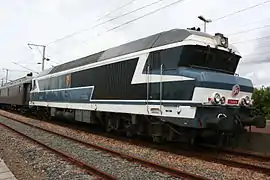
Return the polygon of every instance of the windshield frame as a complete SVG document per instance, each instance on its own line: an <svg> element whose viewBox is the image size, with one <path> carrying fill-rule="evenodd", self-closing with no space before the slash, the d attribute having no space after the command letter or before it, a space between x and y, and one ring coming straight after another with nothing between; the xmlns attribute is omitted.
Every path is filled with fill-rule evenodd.
<svg viewBox="0 0 270 180"><path fill-rule="evenodd" d="M220 72L230 74L235 74L236 71L241 58L242 57L234 53L226 51L216 48L211 48L210 46L188 45L187 45L182 48L179 62L178 63L178 67L187 67L205 69L212 71ZM194 57L197 55L195 59Z"/></svg>
<svg viewBox="0 0 270 180"><path fill-rule="evenodd" d="M227 74L235 74L241 58L242 57L234 53L217 48L213 48L209 46L193 45L182 45L184 46L179 46L150 52L149 54L142 73L147 73L147 67L150 66L150 73L156 73L160 72L161 65L163 65L163 71L176 70L180 67L186 67L195 69L204 69L209 71L226 73ZM222 64L228 68L223 68L223 66L216 68L212 63ZM221 55L221 61L214 61ZM227 61L232 65L227 66ZM196 57L196 52L200 55ZM195 53L195 58L193 57Z"/></svg>

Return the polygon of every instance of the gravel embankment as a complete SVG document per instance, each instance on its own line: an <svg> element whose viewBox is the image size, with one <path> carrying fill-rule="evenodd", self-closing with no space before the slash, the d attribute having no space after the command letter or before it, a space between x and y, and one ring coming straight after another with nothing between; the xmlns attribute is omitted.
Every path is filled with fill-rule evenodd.
<svg viewBox="0 0 270 180"><path fill-rule="evenodd" d="M168 180L173 179L177 179L172 177L165 174L160 173L150 169L128 161L124 160L120 158L111 156L110 154L99 151L86 147L85 146L70 140L42 131L35 129L17 122L4 118L0 118L0 122L13 128L41 142L42 142L51 147L59 149L63 152L67 153L71 156L81 160L97 168L98 169L108 173L119 179L168 179Z"/></svg>
<svg viewBox="0 0 270 180"><path fill-rule="evenodd" d="M150 148L140 146L136 145L97 135L76 130L45 122L9 113L4 111L0 111L0 113L11 116L13 117L39 126L48 129L70 136L105 147L109 148L132 155L136 156L162 164L168 165L177 168L184 170L203 176L214 179L270 179L270 178L264 174L248 170L237 168L229 167L225 165L209 162L190 157L183 156Z"/></svg>
<svg viewBox="0 0 270 180"><path fill-rule="evenodd" d="M63 179L67 180L71 179L90 180L93 178L92 177L76 167L67 163L67 162L62 160L58 157L30 141L23 138L17 134L10 131L0 126L0 141L1 145L0 152L0 157L2 158L18 180L63 180Z"/></svg>

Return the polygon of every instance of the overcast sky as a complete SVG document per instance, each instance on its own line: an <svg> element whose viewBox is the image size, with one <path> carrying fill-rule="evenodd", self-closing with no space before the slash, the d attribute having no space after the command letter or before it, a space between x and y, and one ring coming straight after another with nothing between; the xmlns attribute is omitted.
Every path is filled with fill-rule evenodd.
<svg viewBox="0 0 270 180"><path fill-rule="evenodd" d="M93 28L97 24L139 8L146 5L154 2L158 0L112 0L108 1L84 0L9 0L11 1L0 0L0 20L1 26L0 31L1 39L0 48L1 60L0 58L1 68L11 69L9 79L14 79L24 75L26 70L11 62L16 62L20 64L36 71L41 71L41 65L36 65L41 59L41 49L34 48L32 49L28 48L27 43L43 44L47 45L46 52L46 57L51 59L50 63L46 63L46 68L84 56L102 50L165 30L177 28L185 28L203 25L196 16L201 15L213 19L212 23L208 24L207 31L212 34L219 32L223 33L229 37L229 41L235 44L243 56L243 58L237 71L240 75L253 79L254 85L270 85L270 78L268 74L270 62L261 63L267 59L270 54L268 50L270 46L270 38L266 38L255 40L251 40L253 39L270 36L270 1L262 5L229 16L227 15L240 10L267 1L265 0L184 0L178 3L114 30L107 32L105 31L179 0L164 0L125 16ZM119 10L104 17L109 12L128 3L128 5ZM74 32L80 32L72 36L53 42L58 39ZM261 27L265 28L244 32L242 32L247 30ZM0 70L0 78L4 77L4 71ZM101 16L103 18L97 21ZM219 18L225 16L225 18Z"/></svg>

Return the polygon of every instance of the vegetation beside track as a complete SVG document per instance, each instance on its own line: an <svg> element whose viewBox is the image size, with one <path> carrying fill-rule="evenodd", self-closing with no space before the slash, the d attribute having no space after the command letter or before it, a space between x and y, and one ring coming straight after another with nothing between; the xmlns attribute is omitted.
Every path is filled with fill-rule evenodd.
<svg viewBox="0 0 270 180"><path fill-rule="evenodd" d="M253 102L255 109L255 113L261 114L265 116L267 118L265 119L270 119L270 87L265 87L261 88L255 88L253 92L252 99L255 101Z"/></svg>

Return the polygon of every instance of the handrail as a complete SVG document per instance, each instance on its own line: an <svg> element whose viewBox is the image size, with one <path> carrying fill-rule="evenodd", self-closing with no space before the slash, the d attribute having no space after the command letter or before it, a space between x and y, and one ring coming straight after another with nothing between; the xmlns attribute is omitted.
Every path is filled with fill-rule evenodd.
<svg viewBox="0 0 270 180"><path fill-rule="evenodd" d="M162 84L163 86L162 82L163 68L163 64L161 64L160 69L160 112L162 115L162 95L163 91L162 90Z"/></svg>
<svg viewBox="0 0 270 180"><path fill-rule="evenodd" d="M150 65L148 65L147 68L147 111L149 115L149 109L148 105L149 97L149 79L150 69Z"/></svg>

